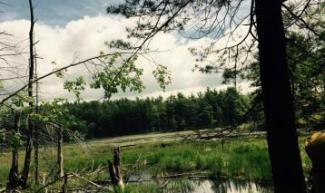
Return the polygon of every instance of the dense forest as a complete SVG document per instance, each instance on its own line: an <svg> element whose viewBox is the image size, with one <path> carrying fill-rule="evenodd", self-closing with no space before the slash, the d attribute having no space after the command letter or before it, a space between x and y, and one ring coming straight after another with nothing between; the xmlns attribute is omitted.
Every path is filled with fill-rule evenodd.
<svg viewBox="0 0 325 193"><path fill-rule="evenodd" d="M86 102L78 104L69 104L70 112L79 119L85 121L86 125L85 132L88 138L108 137L129 134L153 132L176 131L190 129L196 129L220 127L235 125L242 122L242 118L248 110L250 105L250 101L249 97L239 93L233 88L229 88L224 91L208 90L204 93L187 97L180 93L175 96L171 96L166 99L161 97L157 98L135 99L137 100L121 99L112 101L98 102L99 101Z"/></svg>
<svg viewBox="0 0 325 193"><path fill-rule="evenodd" d="M244 95L238 92L235 88L231 87L226 90L222 91L207 89L206 92L193 95L187 97L180 93L175 96L171 96L165 99L162 97L130 100L125 98L116 100L104 101L97 101L74 103L67 103L56 106L52 104L46 104L40 107L40 112L46 114L57 110L59 106L61 112L63 112L62 116L58 119L49 121L58 122L65 122L67 129L78 132L83 136L87 138L103 138L124 135L154 132L179 131L181 130L199 129L234 126L238 126L240 124L257 118L256 114L252 115L254 109L250 109L251 101L249 95ZM45 120L36 117L34 118L42 123ZM3 124L13 121L9 118L8 121L2 121Z"/></svg>

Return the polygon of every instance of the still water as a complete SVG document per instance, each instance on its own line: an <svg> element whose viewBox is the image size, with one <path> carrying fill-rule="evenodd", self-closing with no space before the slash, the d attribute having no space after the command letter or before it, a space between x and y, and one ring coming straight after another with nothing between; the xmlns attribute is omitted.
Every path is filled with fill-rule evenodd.
<svg viewBox="0 0 325 193"><path fill-rule="evenodd" d="M143 182L137 184L141 186L148 187L153 184L159 185L160 189L153 191L149 191L150 187L147 191L145 189L141 191L143 191L152 193L272 193L273 191L271 185L262 185L257 183L245 181L241 180L242 181L227 179L228 180L222 179L213 180L207 179L191 179L177 178L175 179L171 179L164 182L158 182L154 180L150 180ZM83 189L83 190L70 191L73 193L92 193L96 192L97 193L106 192L108 191L88 190Z"/></svg>
<svg viewBox="0 0 325 193"><path fill-rule="evenodd" d="M273 192L270 186L269 187L260 185L252 182L236 182L231 180L220 182L214 182L210 180L204 180L197 183L197 184L190 193L269 193Z"/></svg>
<svg viewBox="0 0 325 193"><path fill-rule="evenodd" d="M161 192L164 193L272 193L272 187L268 185L263 185L252 182L245 181L225 180L215 180L203 179L197 180L179 179L175 179L164 186Z"/></svg>

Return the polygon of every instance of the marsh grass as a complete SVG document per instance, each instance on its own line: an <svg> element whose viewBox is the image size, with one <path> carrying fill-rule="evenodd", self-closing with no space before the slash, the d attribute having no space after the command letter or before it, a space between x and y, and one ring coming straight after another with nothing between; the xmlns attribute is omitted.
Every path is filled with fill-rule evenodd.
<svg viewBox="0 0 325 193"><path fill-rule="evenodd" d="M177 179L179 180L175 180L171 181L166 185L162 188L158 184L153 182L149 182L137 184L131 184L126 186L124 191L116 192L119 193L175 193L185 193L189 192L194 189L195 184L191 181L186 179Z"/></svg>
<svg viewBox="0 0 325 193"><path fill-rule="evenodd" d="M122 149L122 162L124 174L131 171L138 172L148 171L151 175L156 176L169 175L178 173L207 171L210 178L217 178L221 176L236 177L249 180L258 181L271 181L271 170L265 138L240 138L238 139L230 139L222 143L218 141L180 142L176 141L162 144L157 142L151 142L147 144L140 144L130 148ZM111 149L114 144L102 140L99 142L94 141L85 146L75 145L66 145L64 148L64 167L66 172L87 173L95 170L99 167L105 167L108 160L112 159ZM41 169L41 173L55 173L56 165L55 148L42 148L40 155L42 155L40 165ZM1 153L0 160L0 187L4 187L8 176L11 159L11 153ZM132 185L126 188L126 192L129 188L133 192L155 192L156 185L150 183L146 185ZM109 178L106 169L94 175L86 176L92 180L108 180ZM306 172L310 169L310 162L302 149L303 166ZM82 185L81 181L71 181L70 187ZM23 155L20 155L20 164L23 163ZM300 144L305 140L301 139Z"/></svg>
<svg viewBox="0 0 325 193"><path fill-rule="evenodd" d="M134 150L125 151L124 156L124 161L126 162L132 160L134 161L137 153L135 152L146 152L142 157L145 162L150 164L155 173L175 173L201 171L209 171L211 177L226 176L235 176L255 180L270 180L271 178L270 174L271 172L269 160L266 145L262 139L252 139L254 140L244 139L240 141L234 140L227 141L222 147L218 141L208 142L175 143L164 148L160 148L157 145L147 146ZM131 156L131 160L128 156Z"/></svg>
<svg viewBox="0 0 325 193"><path fill-rule="evenodd" d="M156 193L160 192L160 190L159 186L155 183L143 183L141 184L135 184L127 185L124 191L120 191L119 193Z"/></svg>

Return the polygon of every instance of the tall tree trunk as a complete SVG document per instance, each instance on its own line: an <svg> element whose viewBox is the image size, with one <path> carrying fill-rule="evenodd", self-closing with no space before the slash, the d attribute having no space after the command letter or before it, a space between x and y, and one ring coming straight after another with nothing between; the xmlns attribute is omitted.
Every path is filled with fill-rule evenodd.
<svg viewBox="0 0 325 193"><path fill-rule="evenodd" d="M62 149L63 145L63 130L61 126L59 126L58 129L58 133L57 138L58 136L57 141L58 139L57 146L57 159L58 169L58 173L59 177L63 177L64 175L64 170L63 157L63 153Z"/></svg>
<svg viewBox="0 0 325 193"><path fill-rule="evenodd" d="M31 101L30 100L29 105L33 110L33 106L34 104L32 99L33 97L33 86L32 82L34 78L34 57L35 59L34 52L34 36L33 38L34 32L34 25L35 23L34 18L33 5L32 0L29 0L30 16L30 20L31 26L30 24L29 39L29 54L30 52L29 61L29 77L28 82L29 80L28 89L28 95ZM24 165L21 180L22 178L22 187L26 188L28 178L31 161L31 158L33 146L33 125L32 121L29 117L28 120L28 126L27 143L26 148Z"/></svg>
<svg viewBox="0 0 325 193"><path fill-rule="evenodd" d="M305 193L305 184L298 145L297 134L295 127L295 119L293 101L293 97L290 88L288 68L286 52L286 42L281 11L281 7L282 1L278 0L255 0L256 18L259 43L259 52L260 70L263 95L264 110L266 122L268 146L272 169L274 187L276 193Z"/></svg>

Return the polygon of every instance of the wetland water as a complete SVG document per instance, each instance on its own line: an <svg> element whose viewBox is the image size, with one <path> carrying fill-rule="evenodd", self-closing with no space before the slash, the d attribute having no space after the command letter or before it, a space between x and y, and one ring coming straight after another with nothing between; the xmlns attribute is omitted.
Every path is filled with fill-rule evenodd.
<svg viewBox="0 0 325 193"><path fill-rule="evenodd" d="M193 190L190 190L189 193L269 193L273 192L270 186L262 186L262 185L251 182L236 182L232 180L223 181L221 182L217 182L209 180L205 180L195 183L198 185L194 186Z"/></svg>
<svg viewBox="0 0 325 193"><path fill-rule="evenodd" d="M230 178L217 178L213 179L203 178L195 178L195 176L189 177L188 178L184 177L174 178L162 180L154 180L150 174L145 172L140 175L131 175L129 180L135 182L143 181L139 184L145 185L146 184L154 184L160 187L161 190L158 192L165 193L269 193L273 192L272 186L268 183L269 184L262 184L244 180L237 180Z"/></svg>
<svg viewBox="0 0 325 193"><path fill-rule="evenodd" d="M177 179L171 179L164 181L156 182L158 181L151 181L151 180L143 182L137 183L140 186L145 187L149 187L141 190L147 193L271 193L274 191L270 185L266 185L258 184L253 182L233 180L227 179L228 180L222 179L218 180L202 179L191 179L179 178ZM97 190L79 190L71 192L75 193L85 193L102 192ZM149 190L153 184L161 188L153 190ZM137 184L135 183L131 183L132 185ZM132 192L132 189L127 193ZM139 191L134 191L137 193ZM103 191L104 192L108 191Z"/></svg>

